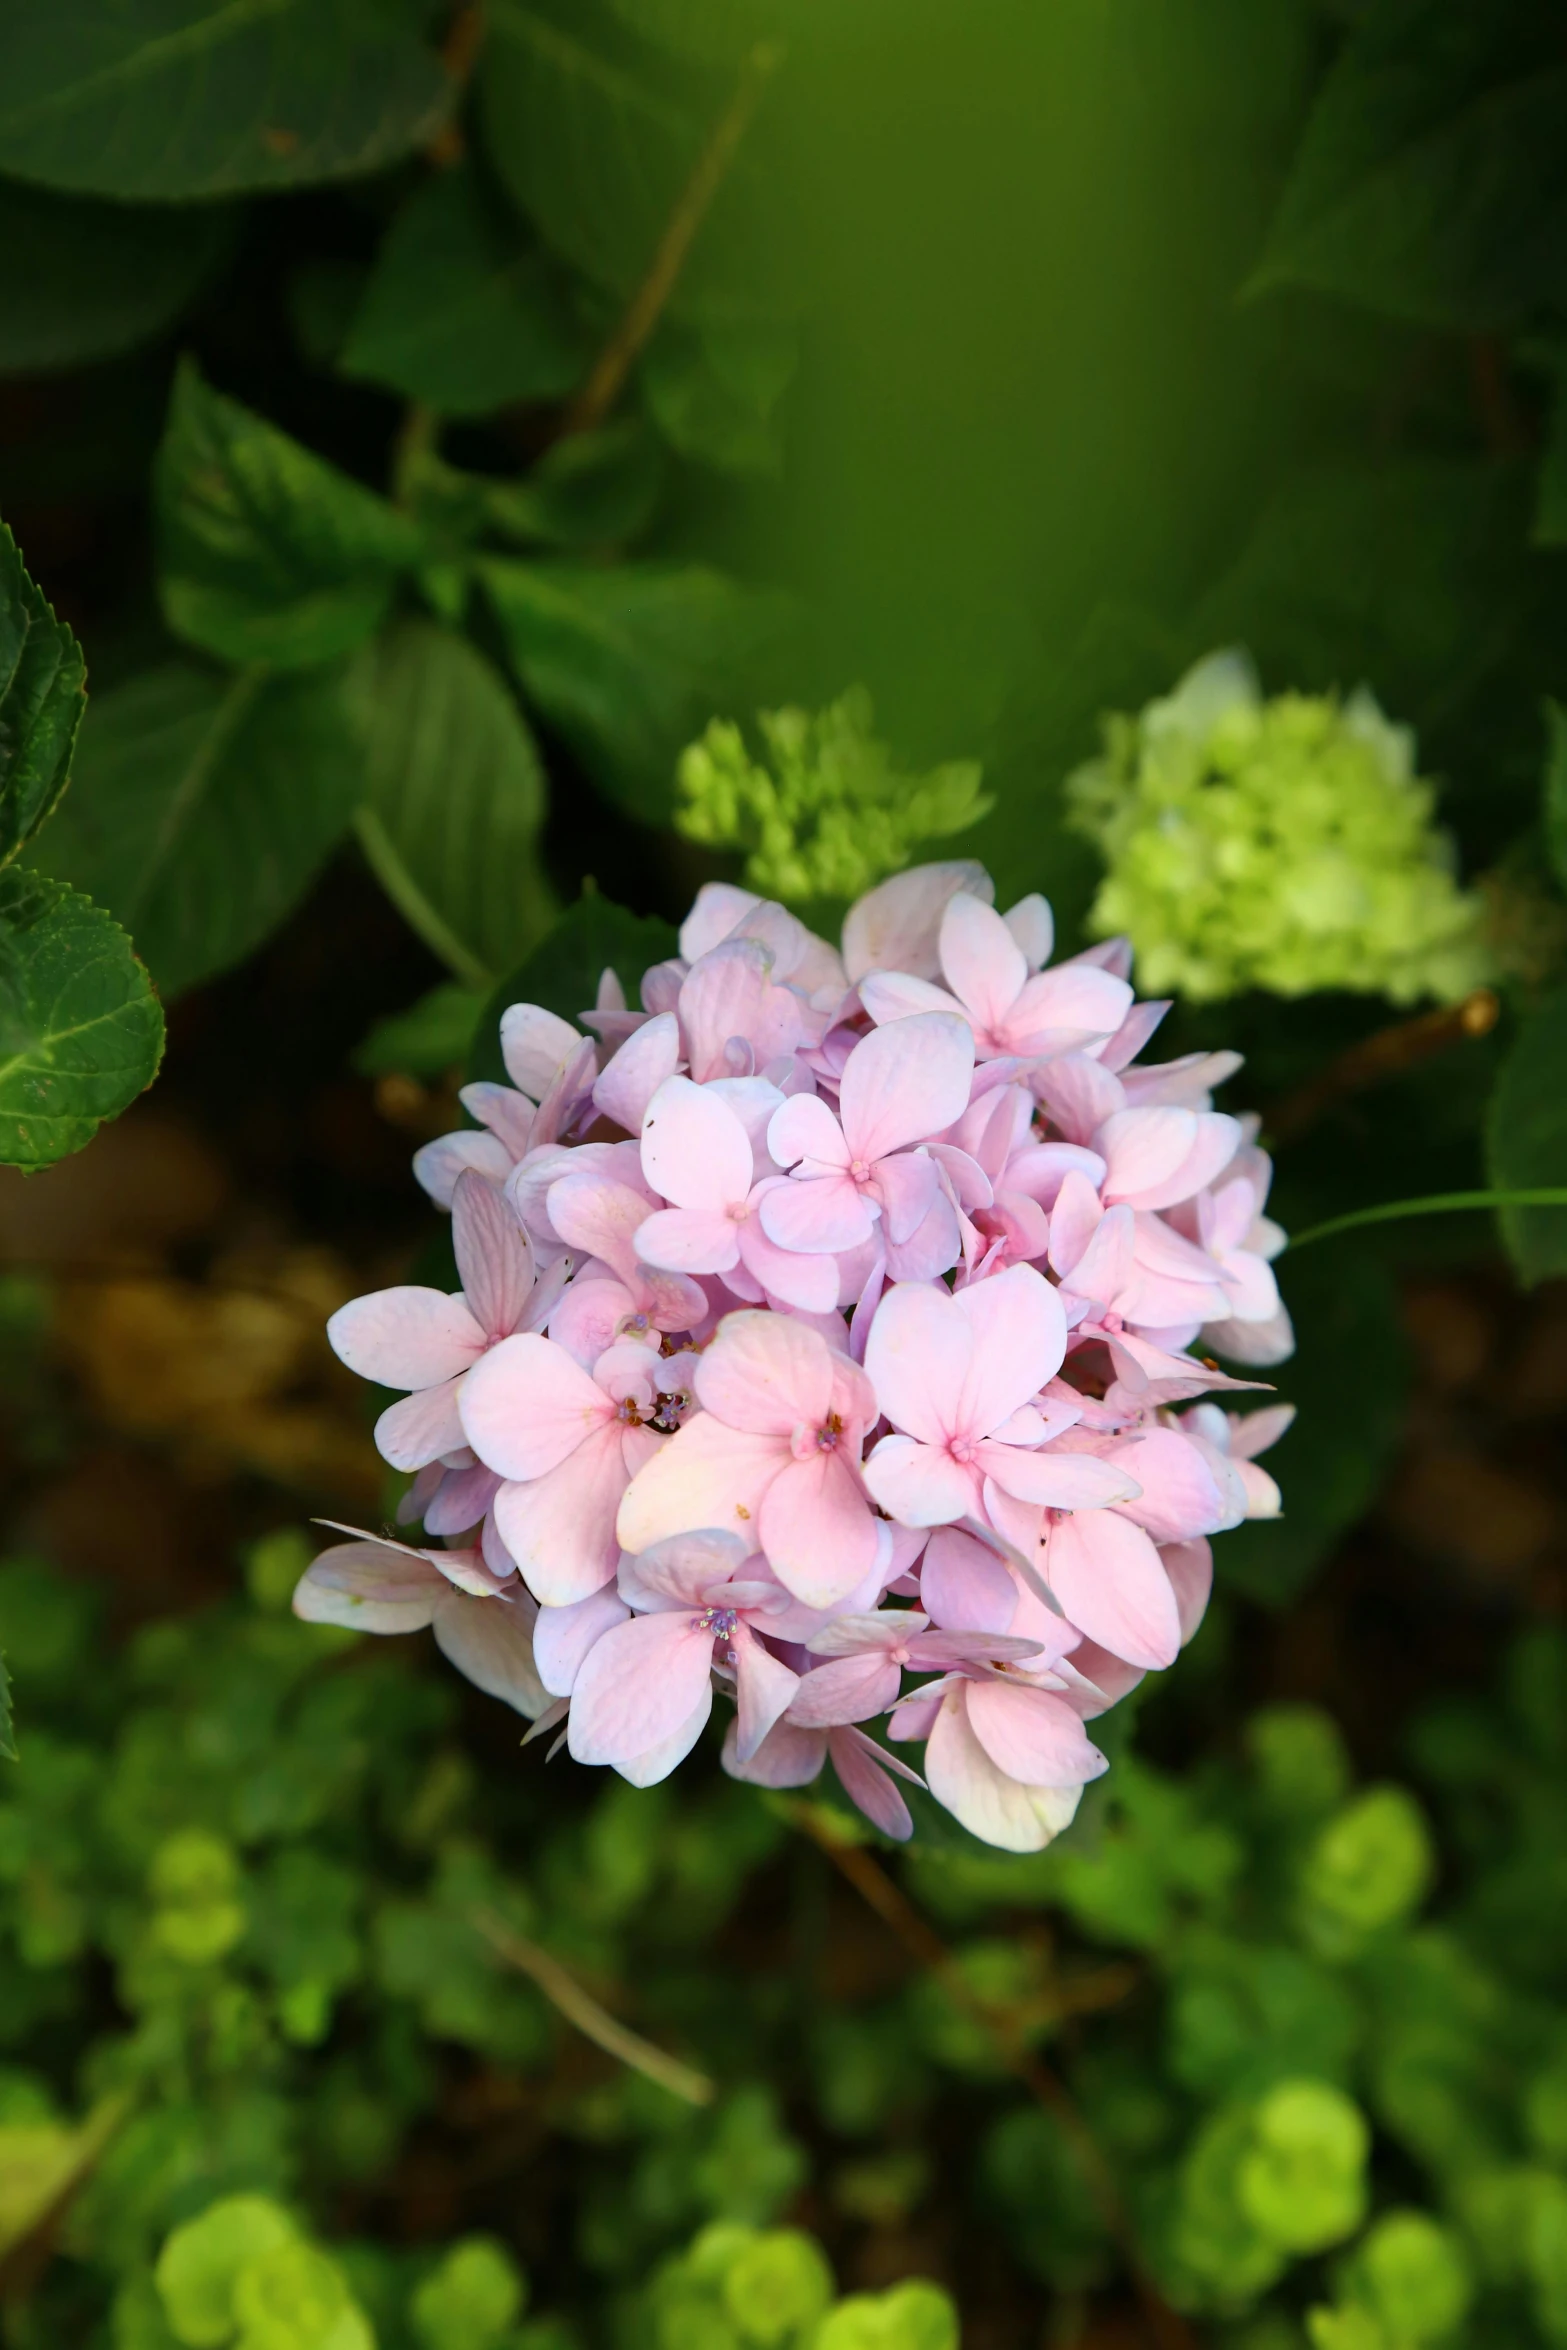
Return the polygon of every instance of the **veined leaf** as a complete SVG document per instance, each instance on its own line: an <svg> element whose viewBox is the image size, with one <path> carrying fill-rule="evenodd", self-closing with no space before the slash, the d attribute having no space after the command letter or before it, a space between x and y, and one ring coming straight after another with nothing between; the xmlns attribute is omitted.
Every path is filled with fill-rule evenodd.
<svg viewBox="0 0 1567 2350"><path fill-rule="evenodd" d="M648 821L665 821L672 806L677 755L714 714L748 711L764 700L795 610L782 594L747 587L700 564L651 563L602 568L561 562L527 564L496 559L479 566L525 689L614 798Z"/></svg>
<svg viewBox="0 0 1567 2350"><path fill-rule="evenodd" d="M10 531L0 524L0 865L14 856L54 808L68 780L72 749L85 701L85 663L72 632L60 622L27 572Z"/></svg>
<svg viewBox="0 0 1567 2350"><path fill-rule="evenodd" d="M51 0L0 10L0 169L47 186L119 198L164 201L304 185L379 169L430 139L448 111L452 90L439 62L419 36L417 12L395 0L115 0Z"/></svg>
<svg viewBox="0 0 1567 2350"><path fill-rule="evenodd" d="M499 480L459 470L434 453L422 454L409 470L406 488L411 510L432 539L460 549L487 535L521 545L567 550L610 547L636 536L653 516L662 482L665 460L657 437L640 418L625 418L595 432L570 434L554 443L525 479Z"/></svg>
<svg viewBox="0 0 1567 2350"><path fill-rule="evenodd" d="M435 176L412 196L391 225L338 362L343 374L375 381L454 416L481 415L512 401L558 397L571 389L585 369L589 348L542 256L492 215L471 169L463 165Z"/></svg>
<svg viewBox="0 0 1567 2350"><path fill-rule="evenodd" d="M537 857L546 801L544 776L532 738L501 676L467 641L434 623L410 622L391 631L366 659L368 730L364 794L357 820L361 841L383 885L413 927L468 985L485 987L545 931L555 909Z"/></svg>
<svg viewBox="0 0 1567 2350"><path fill-rule="evenodd" d="M90 892L132 930L161 989L171 995L230 966L259 944L295 904L348 824L358 780L359 745L337 669L269 677L260 671L232 675L173 662L93 700L84 728L72 791L42 847L47 870Z"/></svg>
<svg viewBox="0 0 1567 2350"><path fill-rule="evenodd" d="M509 1005L520 1002L535 1003L573 1022L595 1005L600 977L606 968L615 970L630 1005L637 1006L642 973L679 952L675 927L656 917L640 917L604 898L590 885L526 958L507 974L492 994L475 1028L469 1077L505 1082L499 1039L500 1016Z"/></svg>
<svg viewBox="0 0 1567 2350"><path fill-rule="evenodd" d="M1503 325L1541 302L1560 300L1567 287L1567 69L1550 15L1524 0L1374 0L1351 34L1317 101L1252 288L1304 284L1418 323L1472 329Z"/></svg>
<svg viewBox="0 0 1567 2350"><path fill-rule="evenodd" d="M1567 1184L1567 988L1557 987L1524 1019L1500 1072L1487 1115L1487 1148L1490 1177L1498 1189ZM1527 1285L1567 1271L1567 1208L1509 1207L1498 1214L1512 1262Z"/></svg>
<svg viewBox="0 0 1567 2350"><path fill-rule="evenodd" d="M87 1144L101 1123L123 1111L155 1077L163 1048L163 1016L144 967L137 961L127 935L106 911L50 877L13 866L0 873L0 1163L32 1170L52 1163Z"/></svg>
<svg viewBox="0 0 1567 2350"><path fill-rule="evenodd" d="M391 505L240 404L214 391L188 363L177 377L155 479L164 610L172 629L196 644L235 662L296 666L330 660L372 635L384 614L397 572L420 561L424 543L415 525Z"/></svg>
<svg viewBox="0 0 1567 2350"><path fill-rule="evenodd" d="M224 209L137 208L57 195L20 185L0 183L0 374L63 368L124 351L158 334L176 319L214 265L228 240L232 222Z"/></svg>

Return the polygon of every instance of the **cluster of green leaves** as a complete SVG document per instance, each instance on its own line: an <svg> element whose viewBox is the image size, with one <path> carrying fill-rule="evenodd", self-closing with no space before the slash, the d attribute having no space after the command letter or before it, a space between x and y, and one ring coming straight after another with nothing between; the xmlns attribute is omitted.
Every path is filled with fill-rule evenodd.
<svg viewBox="0 0 1567 2350"><path fill-rule="evenodd" d="M104 1648L94 1591L25 1561L0 1568L0 1619L26 1693L17 1764L0 1787L0 2251L26 2243L51 2211L62 2254L8 2321L15 2350L68 2339L146 2350L187 2342L291 2350L464 2350L705 2344L717 2350L950 2350L951 2306L922 2284L832 2304L830 2273L810 2240L773 2226L807 2181L848 2224L894 2224L950 2196L993 2250L1064 2302L1114 2278L1122 2257L1076 2137L1009 2083L994 2038L930 1976L836 1987L806 1959L819 1890L796 1913L801 1965L718 1966L711 1945L725 1918L821 1857L792 1840L782 1807L713 1773L692 1798L483 1762L454 1733L459 1686L416 1647L299 1625L283 1612L303 1538L282 1532L251 1553L250 1596ZM947 1936L973 1993L1032 2046L1080 2011L1070 2047L1053 2056L1130 2209L1142 2258L1169 2299L1245 2343L1360 2350L1567 2341L1560 2249L1567 2202L1567 1928L1559 1859L1567 1802L1567 1644L1539 1633L1518 1647L1500 1700L1443 1701L1418 1722L1409 1757L1428 1797L1391 1782L1357 1787L1335 1726L1314 1708L1283 1705L1252 1718L1241 1753L1183 1781L1124 1751L1072 1839L1023 1862L952 1836L916 1850L907 1882ZM424 2246L343 2229L340 2211L396 2194L408 2147L463 2146L464 2111L544 2132L538 2187L518 2201L514 2150L469 2219L504 2245ZM634 1984L639 2023L710 2069L719 2093L704 2109L589 2054L483 1930L484 1914L536 1937L587 1982ZM1032 1919L1045 1909L1071 1922L1072 1947L1052 1958ZM519 2324L523 2267L554 2316ZM1434 1804L1450 1866L1437 1909ZM488 2178L482 2136L459 2165Z"/></svg>

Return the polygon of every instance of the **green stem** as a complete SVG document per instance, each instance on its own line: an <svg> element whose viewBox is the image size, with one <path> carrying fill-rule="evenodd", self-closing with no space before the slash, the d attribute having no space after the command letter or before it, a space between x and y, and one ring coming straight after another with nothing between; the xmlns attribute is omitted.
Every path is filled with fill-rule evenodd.
<svg viewBox="0 0 1567 2350"><path fill-rule="evenodd" d="M1337 1216L1291 1237L1288 1246L1293 1250L1355 1228L1420 1215L1505 1207L1567 1207L1567 1186L1509 1190L1460 1192L1386 1203Z"/></svg>

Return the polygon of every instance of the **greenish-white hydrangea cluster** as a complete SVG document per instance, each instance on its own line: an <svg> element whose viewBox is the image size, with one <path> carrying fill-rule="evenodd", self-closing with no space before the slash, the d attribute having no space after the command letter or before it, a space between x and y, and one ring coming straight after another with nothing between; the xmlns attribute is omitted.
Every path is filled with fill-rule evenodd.
<svg viewBox="0 0 1567 2350"><path fill-rule="evenodd" d="M977 761L950 762L920 776L898 771L887 745L873 736L873 706L864 688L853 688L815 715L793 706L757 715L766 763L754 761L739 726L716 719L679 760L676 826L687 837L708 846L747 851L744 881L764 897L795 903L854 898L910 863L922 845L963 831L990 810Z"/></svg>
<svg viewBox="0 0 1567 2350"><path fill-rule="evenodd" d="M1214 1001L1256 987L1289 997L1329 988L1383 994L1399 1003L1457 999L1489 975L1490 961L1480 934L1481 900L1457 886L1451 841L1433 822L1433 788L1416 775L1413 732L1390 721L1364 686L1346 699L1288 693L1264 700L1248 656L1234 650L1213 654L1193 668L1170 696L1106 721L1103 753L1068 779L1073 820L1101 846L1108 869L1090 916L1094 932L1131 938L1143 989Z"/></svg>

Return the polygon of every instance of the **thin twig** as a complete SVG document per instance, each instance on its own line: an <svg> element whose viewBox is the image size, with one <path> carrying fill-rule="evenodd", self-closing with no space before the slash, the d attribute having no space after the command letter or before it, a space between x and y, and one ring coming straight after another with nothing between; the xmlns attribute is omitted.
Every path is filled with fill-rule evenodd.
<svg viewBox="0 0 1567 2350"><path fill-rule="evenodd" d="M1194 2337L1183 2319L1166 2302L1145 2265L1113 2171L1090 2126L1060 2077L1027 2046L1007 2016L977 1995L956 1959L926 1920L866 1848L838 1836L816 1805L797 1801L789 1806L792 1817L921 1965L937 1979L951 2000L987 2033L1005 2065L1041 2106L1050 2112L1074 2148L1105 2227L1117 2245L1139 2299L1148 2333L1157 2350L1194 2350Z"/></svg>
<svg viewBox="0 0 1567 2350"><path fill-rule="evenodd" d="M783 59L782 45L764 40L751 49L727 107L716 122L664 230L646 274L565 413L561 427L562 437L593 430L602 425L615 405L630 370L654 330L681 273L695 237L730 168L765 87Z"/></svg>
<svg viewBox="0 0 1567 2350"><path fill-rule="evenodd" d="M485 28L483 10L476 0L467 0L453 15L441 48L442 63L453 88L452 109L425 149L426 160L436 169L449 169L464 158L465 139L460 116L463 97L482 43Z"/></svg>
<svg viewBox="0 0 1567 2350"><path fill-rule="evenodd" d="M645 2075L682 2100L700 2107L711 2103L717 2092L713 2080L639 2036L606 2011L551 1954L505 1925L492 1911L476 1910L472 1922L502 1959L528 1976L556 2009L577 2029L612 2057Z"/></svg>
<svg viewBox="0 0 1567 2350"><path fill-rule="evenodd" d="M1491 988L1478 988L1456 1004L1419 1014L1382 1028L1334 1058L1319 1073L1263 1113L1264 1140L1273 1143L1293 1141L1310 1128L1333 1103L1388 1080L1461 1040L1483 1037L1495 1026L1500 1013L1500 1000Z"/></svg>

